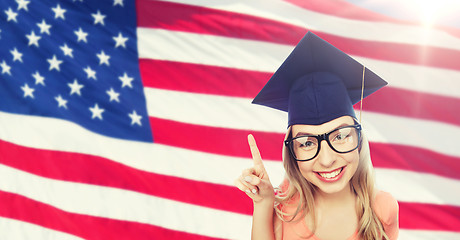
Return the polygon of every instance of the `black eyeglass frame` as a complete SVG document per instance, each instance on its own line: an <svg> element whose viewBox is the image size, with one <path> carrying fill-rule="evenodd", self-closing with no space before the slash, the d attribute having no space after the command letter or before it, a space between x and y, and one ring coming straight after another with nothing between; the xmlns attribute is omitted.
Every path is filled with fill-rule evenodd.
<svg viewBox="0 0 460 240"><path fill-rule="evenodd" d="M353 125L350 125L344 126L331 130L330 132L318 135L305 135L299 136L285 140L284 143L287 148L288 148L291 155L296 161L309 161L315 158L319 153L321 149L321 143L324 139L325 140L331 149L338 153L342 154L351 152L355 150L360 146L361 142L361 132L362 128L361 124L357 124ZM349 127L353 127L357 130L358 138L358 143L356 147L348 151L343 152L339 151L334 148L329 140L329 135L334 132L341 129L346 128L351 128ZM308 159L302 160L296 158L294 151L292 148L293 144L290 144L296 139L301 138L303 137L312 137L316 138L318 142L318 146L316 154L312 157Z"/></svg>

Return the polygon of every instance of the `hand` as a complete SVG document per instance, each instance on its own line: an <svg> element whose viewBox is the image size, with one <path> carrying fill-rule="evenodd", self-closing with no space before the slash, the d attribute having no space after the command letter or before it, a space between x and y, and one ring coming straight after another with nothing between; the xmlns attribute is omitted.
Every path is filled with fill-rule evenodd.
<svg viewBox="0 0 460 240"><path fill-rule="evenodd" d="M235 180L235 184L240 190L245 192L254 202L255 204L264 202L273 205L275 197L274 190L264 166L261 156L256 144L254 137L250 134L248 137L248 141L253 161L254 167L243 170L242 174L239 178Z"/></svg>

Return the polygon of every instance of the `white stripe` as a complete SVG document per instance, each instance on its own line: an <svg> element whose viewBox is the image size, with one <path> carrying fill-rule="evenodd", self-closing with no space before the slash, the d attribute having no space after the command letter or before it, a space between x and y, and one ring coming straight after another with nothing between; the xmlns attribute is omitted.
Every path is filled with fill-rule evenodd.
<svg viewBox="0 0 460 240"><path fill-rule="evenodd" d="M167 0L165 1L180 3L245 14L282 22L313 30L317 30L323 32L349 38L381 42L381 41L397 43L418 44L424 46L435 46L450 49L455 49L460 50L460 39L454 37L444 31L440 30L423 27L382 22L356 20L337 17L303 9L294 5L281 1L270 1L268 5L266 0L222 0L218 1L212 0ZM357 31L349 31L354 28Z"/></svg>
<svg viewBox="0 0 460 240"><path fill-rule="evenodd" d="M150 116L182 122L211 126L237 129L284 133L287 125L286 114L280 111L269 109L265 107L251 104L249 99L189 93L165 90L146 88L145 93L147 101L147 108ZM460 127L437 122L367 112L363 112L363 122L369 137L370 141L400 144L429 149L444 154L460 157L460 149L456 141L434 141L434 139L456 139L460 134Z"/></svg>
<svg viewBox="0 0 460 240"><path fill-rule="evenodd" d="M15 193L51 205L68 212L121 220L139 222L159 226L164 228L220 238L245 239L247 230L252 225L250 216L206 208L129 191L119 189L47 179L8 167L0 164L0 190ZM232 228L228 228L228 223L232 223Z"/></svg>
<svg viewBox="0 0 460 240"><path fill-rule="evenodd" d="M0 239L13 240L29 240L33 239L62 240L82 240L84 239L69 234L45 228L44 227L25 222L7 218L0 217Z"/></svg>
<svg viewBox="0 0 460 240"><path fill-rule="evenodd" d="M137 28L139 56L139 58L144 58L186 62L226 67L244 69L256 69L260 71L274 72L280 66L280 59L286 58L292 50L292 46L257 41L200 34L171 31L161 29Z"/></svg>
<svg viewBox="0 0 460 240"><path fill-rule="evenodd" d="M138 28L138 45L140 58L155 59L215 66L267 72L275 72L294 47L286 45L257 41L191 33L179 32L156 29ZM460 71L456 71L397 63L352 56L367 67L389 82L390 86L403 88L408 90L439 94L460 98L460 80Z"/></svg>
<svg viewBox="0 0 460 240"><path fill-rule="evenodd" d="M457 190L460 188L460 181L438 176L431 174L419 173L401 170L380 168L375 169L377 187L381 190L389 192L399 201L406 202L414 202L432 204L437 204L441 205L446 204L460 206L460 191Z"/></svg>
<svg viewBox="0 0 460 240"><path fill-rule="evenodd" d="M200 181L215 183L233 186L233 181L240 175L242 170L252 166L252 159L248 158L227 157L154 144L147 144L139 142L125 141L108 138L85 130L75 125L62 120L49 119L37 117L0 113L0 122L5 126L10 127L1 129L0 135L2 139L16 144L35 148L75 152L82 152L104 157L123 164L146 171ZM405 200L409 199L415 202L425 202L438 204L442 201L446 204L460 206L458 201L460 195L452 193L452 188L442 188L438 186L460 186L460 181L423 174L397 170L379 171L378 177L382 181L393 178L397 174L398 184L390 184L384 183L383 189L389 192L393 192L395 188L406 189L417 189L422 186L422 190L402 192L396 192L397 199ZM278 185L284 177L284 170L280 161L263 161L274 185ZM444 196L441 201L435 196ZM10 179L8 182L15 182ZM37 129L41 129L40 133Z"/></svg>
<svg viewBox="0 0 460 240"><path fill-rule="evenodd" d="M400 229L399 235L398 239L401 240L459 240L460 238L460 232L435 231L415 230Z"/></svg>

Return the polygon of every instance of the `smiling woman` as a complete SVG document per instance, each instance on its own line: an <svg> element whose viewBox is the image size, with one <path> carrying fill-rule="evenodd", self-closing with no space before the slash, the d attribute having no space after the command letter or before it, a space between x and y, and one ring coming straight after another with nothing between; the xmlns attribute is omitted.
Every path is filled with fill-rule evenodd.
<svg viewBox="0 0 460 240"><path fill-rule="evenodd" d="M288 112L288 130L285 138L283 152L283 162L286 173L286 178L280 187L280 192L276 194L265 169L253 136L248 137L250 147L254 162L254 167L244 170L239 178L235 181L235 185L253 199L254 205L252 239L331 239L363 239L367 240L382 239L398 239L398 204L391 195L374 189L373 167L370 159L368 143L353 110L353 105L385 85L385 81L342 52L310 32L301 41L252 102Z"/></svg>

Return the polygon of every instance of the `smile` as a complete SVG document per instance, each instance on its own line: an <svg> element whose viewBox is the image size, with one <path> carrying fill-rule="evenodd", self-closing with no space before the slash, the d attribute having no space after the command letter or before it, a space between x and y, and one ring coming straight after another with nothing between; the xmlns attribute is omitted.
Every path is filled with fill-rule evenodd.
<svg viewBox="0 0 460 240"><path fill-rule="evenodd" d="M316 173L320 180L327 182L334 182L339 180L343 175L345 167L341 167L341 168L334 170L330 172L316 172Z"/></svg>

